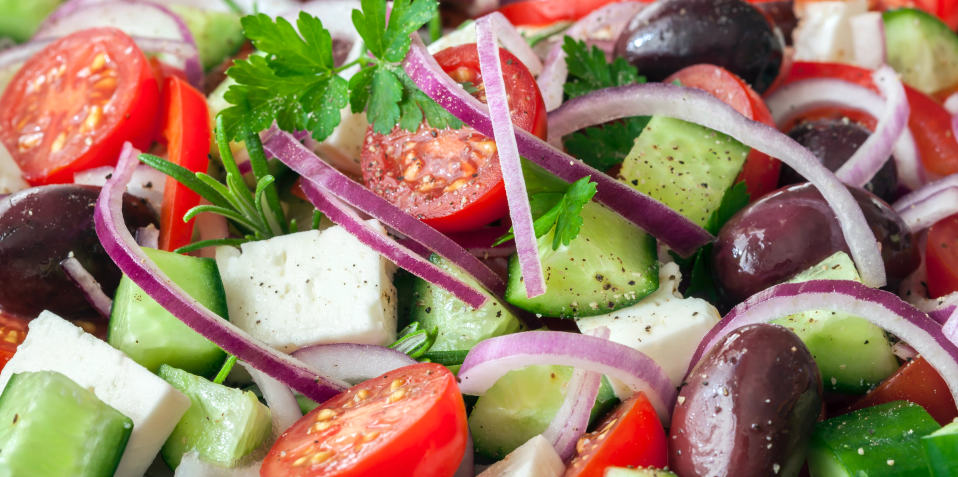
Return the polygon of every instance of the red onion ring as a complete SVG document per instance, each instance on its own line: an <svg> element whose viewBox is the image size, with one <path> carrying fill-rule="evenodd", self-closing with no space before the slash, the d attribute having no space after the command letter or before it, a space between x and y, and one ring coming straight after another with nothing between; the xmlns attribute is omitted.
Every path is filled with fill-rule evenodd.
<svg viewBox="0 0 958 477"><path fill-rule="evenodd" d="M881 12L868 12L851 17L850 22L855 59L857 65L870 69L878 69L887 63L886 45L884 24Z"/></svg>
<svg viewBox="0 0 958 477"><path fill-rule="evenodd" d="M917 232L930 227L937 222L954 214L958 213L958 187L952 187L938 191L933 195L905 207L895 208L912 232Z"/></svg>
<svg viewBox="0 0 958 477"><path fill-rule="evenodd" d="M877 243L867 224L861 209L843 184L806 149L790 138L771 127L744 117L734 109L703 90L659 83L648 83L604 89L571 100L550 114L550 140L558 140L568 133L590 126L626 117L650 115L661 115L696 123L728 135L748 146L779 159L800 173L817 187L835 212L864 283L878 287L886 283L884 266Z"/></svg>
<svg viewBox="0 0 958 477"><path fill-rule="evenodd" d="M669 207L647 196L553 147L524 130L517 130L516 141L521 155L568 182L573 182L589 175L597 185L596 200L660 240L682 256L689 256L699 247L715 239L709 233ZM403 67L412 80L430 97L458 118L484 135L492 137L494 133L486 106L468 94L441 69L425 48L417 35L413 35L412 46L404 61Z"/></svg>
<svg viewBox="0 0 958 477"><path fill-rule="evenodd" d="M401 352L381 346L345 343L317 345L302 348L292 353L293 356L329 375L334 376L346 382L354 385L385 374L396 369L415 364L416 360Z"/></svg>
<svg viewBox="0 0 958 477"><path fill-rule="evenodd" d="M112 300L103 291L100 285L96 280L83 266L77 259L72 256L62 261L59 264L68 278L82 291L86 299L90 304L99 314L105 318L109 318L112 306Z"/></svg>
<svg viewBox="0 0 958 477"><path fill-rule="evenodd" d="M500 164L508 202L510 216L513 226L518 258L526 294L530 299L542 295L546 292L545 278L538 252L538 245L520 159L505 83L501 66L496 30L493 26L493 20L501 17L501 21L506 21L500 13L496 12L478 19L475 24L480 65L483 75L493 132L492 136L497 144Z"/></svg>
<svg viewBox="0 0 958 477"><path fill-rule="evenodd" d="M505 290L505 284L502 279L469 253L450 239L423 222L410 215L346 176L323 161L288 133L282 131L278 131L268 137L264 143L264 149L303 177L303 187L305 192L306 182L313 182L327 192L373 217L404 235L416 241L447 259L468 273L494 294L501 295Z"/></svg>
<svg viewBox="0 0 958 477"><path fill-rule="evenodd" d="M533 365L561 365L598 373L620 381L635 392L645 392L651 401L663 423L667 425L677 398L677 392L669 377L657 363L646 355L630 347L596 337L572 333L548 331L531 331L487 339L476 345L468 354L458 374L462 394L483 395L500 378L510 371Z"/></svg>
<svg viewBox="0 0 958 477"><path fill-rule="evenodd" d="M186 293L163 273L136 244L132 236L123 224L122 205L122 196L135 168L139 163L136 157L138 153L129 143L125 143L119 158L115 172L102 189L96 205L94 217L97 235L105 251L124 273L149 296L192 329L239 359L317 402L323 402L349 387L346 383L323 375L311 367L272 348L213 313Z"/></svg>
<svg viewBox="0 0 958 477"><path fill-rule="evenodd" d="M879 119L879 126L869 139L876 138L873 142L890 138L898 128L902 106L886 100L866 87L838 79L830 78L815 78L801 81L783 86L765 99L777 125L782 128L790 119L806 111L824 106L838 106L844 108L859 110ZM917 189L926 182L925 173L913 134L908 126L907 117L904 126L892 148L900 181L910 189ZM907 109L907 98L896 86L884 94L889 97L894 94L897 100L904 102ZM872 168L880 159L882 166L887 158L879 159L875 157L881 155L876 152L869 158ZM889 81L876 81L876 85L882 83L888 88ZM867 180L859 184L852 184L860 188ZM901 83L895 77L892 82ZM866 145L861 144L860 152ZM888 133L878 133L879 129ZM887 145L882 144L883 151ZM842 180L851 183L847 178ZM895 124L890 123L895 118Z"/></svg>
<svg viewBox="0 0 958 477"><path fill-rule="evenodd" d="M303 416L302 412L293 392L286 386L275 379L243 362L237 362L248 371L254 382L259 388L271 412L272 426L271 434L274 440L281 435Z"/></svg>
<svg viewBox="0 0 958 477"><path fill-rule="evenodd" d="M849 280L814 280L809 282L780 284L758 293L737 306L706 334L692 358L689 369L690 373L704 354L726 335L745 325L769 322L776 319L812 310L822 310L845 313L862 318L894 334L913 347L940 373L954 396L958 399L958 348L942 330L941 326L926 315L893 294Z"/></svg>
<svg viewBox="0 0 958 477"><path fill-rule="evenodd" d="M927 184L903 196L896 201L893 206L896 211L909 207L927 199L947 189L958 188L958 172Z"/></svg>

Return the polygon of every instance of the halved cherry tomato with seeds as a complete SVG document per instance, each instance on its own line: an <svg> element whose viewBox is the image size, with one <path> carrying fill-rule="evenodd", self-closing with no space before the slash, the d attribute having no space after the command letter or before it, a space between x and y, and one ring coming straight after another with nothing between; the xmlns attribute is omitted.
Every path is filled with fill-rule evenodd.
<svg viewBox="0 0 958 477"><path fill-rule="evenodd" d="M845 412L848 412L900 400L904 400L920 405L941 425L946 425L958 417L958 409L946 383L939 373L921 356L903 365L891 376L861 399L849 407Z"/></svg>
<svg viewBox="0 0 958 477"><path fill-rule="evenodd" d="M467 429L465 406L454 376L443 366L433 363L424 363L404 367L355 386L324 403L298 421L278 439L265 458L261 471L263 477L349 477L372 476L409 477L451 477L458 468L466 449Z"/></svg>
<svg viewBox="0 0 958 477"><path fill-rule="evenodd" d="M608 4L618 2L623 0L526 0L504 6L498 10L515 25L526 25L533 26L546 25L560 21L572 21L580 19L595 10Z"/></svg>
<svg viewBox="0 0 958 477"><path fill-rule="evenodd" d="M506 215L508 207L495 141L467 126L457 129L436 130L424 122L416 132L410 132L397 127L387 136L368 130L362 154L362 171L365 184L372 191L442 232L464 232L477 229ZM500 58L514 124L545 139L547 132L547 111L537 84L528 70L514 55L500 48ZM473 95L484 102L485 92L475 43L443 50L435 55L436 61L454 80L474 89Z"/></svg>
<svg viewBox="0 0 958 477"><path fill-rule="evenodd" d="M934 224L929 230L926 247L926 264L928 276L928 291L932 298L938 298L949 294L958 291L958 215L953 215Z"/></svg>
<svg viewBox="0 0 958 477"><path fill-rule="evenodd" d="M0 99L0 139L20 167L26 180L35 185L72 182L74 172L100 166L116 164L123 142L128 141L141 150L148 148L155 136L159 91L150 63L129 36L114 28L95 28L77 32L54 42L28 60L13 78Z"/></svg>

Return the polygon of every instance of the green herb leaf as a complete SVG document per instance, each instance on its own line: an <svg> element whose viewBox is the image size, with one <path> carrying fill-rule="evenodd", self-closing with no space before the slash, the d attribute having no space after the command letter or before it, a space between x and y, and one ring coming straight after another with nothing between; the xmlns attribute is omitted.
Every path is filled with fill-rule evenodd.
<svg viewBox="0 0 958 477"><path fill-rule="evenodd" d="M590 50L584 41L577 41L566 35L564 39L563 49L567 56L566 61L570 78L564 86L565 93L571 98L581 96L603 88L646 82L645 78L638 75L638 70L622 58L616 59L611 65L607 63L605 54L602 50L595 46Z"/></svg>
<svg viewBox="0 0 958 477"><path fill-rule="evenodd" d="M555 228L555 232L552 245L554 251L561 245L567 245L578 236L582 223L581 213L584 206L590 201L596 192L596 183L590 182L591 176L576 181L563 193L545 192L534 195L530 199L534 221L533 225L536 238L540 238L546 235ZM498 245L514 238L514 232L511 228L509 233L498 239L494 245Z"/></svg>
<svg viewBox="0 0 958 477"><path fill-rule="evenodd" d="M376 55L382 59L395 63L403 60L411 44L410 34L418 30L435 16L438 10L438 2L430 1L394 0L386 35L387 46L384 56Z"/></svg>
<svg viewBox="0 0 958 477"><path fill-rule="evenodd" d="M389 134L400 119L400 110L399 103L402 99L402 85L393 73L385 68L377 67L372 74L370 89L369 104L367 114L374 131L380 134Z"/></svg>
<svg viewBox="0 0 958 477"><path fill-rule="evenodd" d="M598 170L605 171L614 166L622 163L631 151L636 140L651 119L647 116L627 118L595 127L590 127L563 137L563 143L569 154L579 159Z"/></svg>
<svg viewBox="0 0 958 477"><path fill-rule="evenodd" d="M749 203L750 197L745 182L742 181L735 184L729 189L725 193L719 206L710 217L705 227L712 235L717 235L721 228L728 220Z"/></svg>

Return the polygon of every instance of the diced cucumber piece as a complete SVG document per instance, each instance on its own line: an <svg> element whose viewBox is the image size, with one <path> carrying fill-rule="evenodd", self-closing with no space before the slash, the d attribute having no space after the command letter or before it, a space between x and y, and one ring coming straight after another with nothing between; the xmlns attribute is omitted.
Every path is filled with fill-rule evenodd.
<svg viewBox="0 0 958 477"><path fill-rule="evenodd" d="M798 335L808 347L821 371L825 390L845 394L863 394L894 373L899 367L898 361L891 348L887 335L884 330L861 318L846 314L827 311L810 311L772 321L787 327ZM793 278L790 282L803 282L811 280L849 280L862 282L851 259L843 251L837 253Z"/></svg>
<svg viewBox="0 0 958 477"><path fill-rule="evenodd" d="M89 391L57 371L16 373L9 381L0 396L0 422L6 423L0 433L0 476L81 477L112 476L118 467L133 428L132 420L103 402Z"/></svg>
<svg viewBox="0 0 958 477"><path fill-rule="evenodd" d="M612 467L607 467L605 470L604 477L676 477L676 475L670 471L652 468L634 468Z"/></svg>
<svg viewBox="0 0 958 477"><path fill-rule="evenodd" d="M510 257L506 300L513 305L542 316L569 318L604 314L633 305L658 288L658 268L656 240L617 214L595 202L588 202L583 209L581 215L583 222L579 235L566 246L553 250L552 246L555 229L538 239L538 253L545 276L547 288L546 293L534 298L528 298L522 278L517 255Z"/></svg>
<svg viewBox="0 0 958 477"><path fill-rule="evenodd" d="M921 441L932 477L949 477L958 476L958 421L947 425L927 436L923 437Z"/></svg>
<svg viewBox="0 0 958 477"><path fill-rule="evenodd" d="M413 302L410 317L411 321L419 322L426 331L438 326L439 336L430 351L451 351L460 350L467 351L480 342L490 338L518 332L522 329L521 323L498 299L485 292L490 298L484 306L479 309L473 309L442 288L437 287L417 277L413 292ZM478 290L483 290L476 280L445 259L433 253L430 261L460 280ZM454 366L453 372L458 371L458 366Z"/></svg>
<svg viewBox="0 0 958 477"><path fill-rule="evenodd" d="M951 87L958 83L958 35L936 17L917 8L903 8L884 12L883 17L885 30L888 64L901 75L904 82L928 95Z"/></svg>
<svg viewBox="0 0 958 477"><path fill-rule="evenodd" d="M270 410L259 402L255 394L213 383L203 378L163 364L160 368L158 375L190 398L192 405L176 426L161 450L162 459L173 469L178 466L184 454L195 449L204 460L228 465L254 451L270 436L272 426Z"/></svg>
<svg viewBox="0 0 958 477"><path fill-rule="evenodd" d="M226 359L226 353L214 344L191 329L147 295L127 277L123 276L117 290L111 314L107 342L155 374L163 363L205 377L213 377ZM213 259L194 257L145 248L145 252L171 280L193 298L224 319L228 319L228 311L224 289L216 263Z"/></svg>
<svg viewBox="0 0 958 477"><path fill-rule="evenodd" d="M498 380L477 402L469 418L469 426L473 436L476 452L488 458L501 459L533 437L543 432L554 417L565 398L566 391L573 372L571 367L534 365L520 370L511 371ZM590 421L594 421L610 410L618 401L609 382L604 376Z"/></svg>
<svg viewBox="0 0 958 477"><path fill-rule="evenodd" d="M672 118L654 116L638 138L633 148L622 164L620 178L636 189L662 202L704 228L713 213L719 206L725 193L733 184L746 159L750 149L732 138L699 125Z"/></svg>
<svg viewBox="0 0 958 477"><path fill-rule="evenodd" d="M863 476L930 476L922 450L921 438L941 428L921 406L903 401L889 403L864 409L817 423L807 454L810 477Z"/></svg>
<svg viewBox="0 0 958 477"><path fill-rule="evenodd" d="M245 40L239 15L231 12L203 10L180 4L172 4L168 7L181 17L196 40L201 62L206 70L212 69L228 57L236 52Z"/></svg>
<svg viewBox="0 0 958 477"><path fill-rule="evenodd" d="M42 21L61 4L61 0L0 0L0 37L8 37L17 42L23 42L31 38Z"/></svg>

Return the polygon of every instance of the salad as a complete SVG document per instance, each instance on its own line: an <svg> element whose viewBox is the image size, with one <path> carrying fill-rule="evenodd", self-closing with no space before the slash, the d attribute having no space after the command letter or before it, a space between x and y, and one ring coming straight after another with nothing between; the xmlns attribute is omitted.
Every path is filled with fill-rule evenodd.
<svg viewBox="0 0 958 477"><path fill-rule="evenodd" d="M574 0L168 0L0 0L0 423L0 476L95 476L736 477L955 476L958 469L958 3L890 0Z"/></svg>

